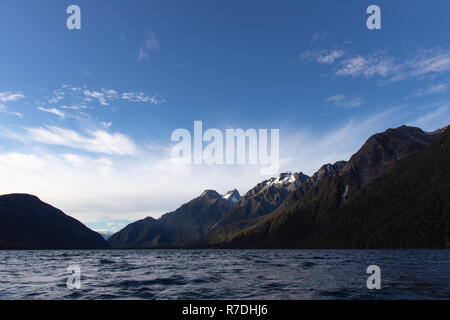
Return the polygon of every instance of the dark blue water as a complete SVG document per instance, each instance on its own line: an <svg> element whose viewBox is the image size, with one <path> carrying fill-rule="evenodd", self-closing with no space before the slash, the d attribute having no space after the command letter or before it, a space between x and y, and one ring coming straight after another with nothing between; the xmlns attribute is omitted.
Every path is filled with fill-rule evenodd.
<svg viewBox="0 0 450 320"><path fill-rule="evenodd" d="M0 251L0 299L450 299L450 250L134 250L76 251ZM368 290L366 284L367 276L366 270L369 265L378 265L381 269L381 290ZM70 265L79 265L81 272L81 289L69 289L66 284L69 273L67 269Z"/></svg>

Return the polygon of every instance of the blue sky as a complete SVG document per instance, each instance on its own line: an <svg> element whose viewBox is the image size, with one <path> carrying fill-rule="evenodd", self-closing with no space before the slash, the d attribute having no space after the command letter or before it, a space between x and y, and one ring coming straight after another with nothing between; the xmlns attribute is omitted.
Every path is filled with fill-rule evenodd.
<svg viewBox="0 0 450 320"><path fill-rule="evenodd" d="M420 126L425 130L433 130L450 123L450 46L449 2L444 0L420 1L143 1L21 1L3 0L0 4L0 154L0 193L22 192L33 193L96 229L116 229L128 222L150 215L156 217L195 197L209 187L223 193L235 187L242 193L264 178L254 166L175 166L168 161L171 132L177 128L193 129L193 120L201 120L206 128L280 128L281 171L302 171L311 175L322 164L348 158L373 133L404 124ZM381 7L382 30L367 30L365 9L373 3ZM66 29L66 8L71 4L79 5L82 12L82 30Z"/></svg>

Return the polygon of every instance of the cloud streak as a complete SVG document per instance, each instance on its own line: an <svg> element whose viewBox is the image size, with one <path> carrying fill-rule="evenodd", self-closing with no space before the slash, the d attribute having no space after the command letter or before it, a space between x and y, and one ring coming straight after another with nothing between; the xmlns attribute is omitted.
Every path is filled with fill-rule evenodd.
<svg viewBox="0 0 450 320"><path fill-rule="evenodd" d="M21 118L23 118L23 115L19 112L14 112L8 111L5 105L1 104L0 105L0 113L5 113L3 114L11 115Z"/></svg>
<svg viewBox="0 0 450 320"><path fill-rule="evenodd" d="M164 102L164 99L160 98L159 95L156 95L150 96L142 92L124 92L121 96L123 100L127 100L133 102L140 102L154 104L160 104Z"/></svg>
<svg viewBox="0 0 450 320"><path fill-rule="evenodd" d="M61 118L65 118L65 113L55 108L50 108L38 107L38 110L49 113L59 116Z"/></svg>
<svg viewBox="0 0 450 320"><path fill-rule="evenodd" d="M5 92L0 92L0 102L5 102L16 101L25 98L25 97L21 92L17 92L3 91Z"/></svg>
<svg viewBox="0 0 450 320"><path fill-rule="evenodd" d="M321 64L332 64L337 60L344 56L345 52L342 50L323 50L319 51L308 51L300 55L300 59L311 62L314 61Z"/></svg>
<svg viewBox="0 0 450 320"><path fill-rule="evenodd" d="M154 51L158 51L160 48L159 42L155 36L153 32L149 32L145 40L143 45L139 48L138 53L138 62L141 62L145 60L149 60L151 56L151 52Z"/></svg>
<svg viewBox="0 0 450 320"><path fill-rule="evenodd" d="M450 87L450 82L446 82L444 83L436 84L429 86L429 87L416 90L414 94L415 97L419 97L444 93L449 91Z"/></svg>
<svg viewBox="0 0 450 320"><path fill-rule="evenodd" d="M358 96L354 97L348 97L342 94L338 94L330 97L326 99L326 103L327 102L331 103L338 107L349 109L358 107L364 103L364 102L363 98Z"/></svg>
<svg viewBox="0 0 450 320"><path fill-rule="evenodd" d="M321 64L333 65L332 73L336 76L371 79L378 79L381 84L386 84L399 81L411 79L423 79L450 72L450 50L441 48L418 51L415 54L404 57L397 57L389 56L384 50L369 54L354 54L340 50L308 51L300 55L301 59L307 62L315 62Z"/></svg>
<svg viewBox="0 0 450 320"><path fill-rule="evenodd" d="M115 133L111 134L102 130L97 130L87 131L87 135L82 135L75 131L70 129L63 128L52 126L45 126L47 127L31 128L26 128L27 136L25 137L29 140L50 145L62 146L74 149L82 150L95 153L101 153L111 155L132 155L137 152L137 148L134 142L126 136L120 133Z"/></svg>

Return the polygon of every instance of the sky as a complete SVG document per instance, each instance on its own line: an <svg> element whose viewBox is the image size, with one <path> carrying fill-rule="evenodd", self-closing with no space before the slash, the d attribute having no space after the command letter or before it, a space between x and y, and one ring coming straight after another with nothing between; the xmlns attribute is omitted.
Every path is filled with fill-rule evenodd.
<svg viewBox="0 0 450 320"><path fill-rule="evenodd" d="M236 187L241 194L268 177L260 174L260 165L214 165L174 164L170 158L172 132L179 127L193 132L194 121L202 121L204 128L280 129L280 171L302 172L311 175L323 164L348 159L372 134L405 124L431 131L450 124L450 3L446 0L416 1L351 1L253 1L217 0L199 1L39 0L1 0L0 5L0 183L0 194L30 193L60 209L94 229L116 231L128 223L149 216L156 218L199 195L206 189L216 189L220 194ZM81 30L69 30L66 25L68 5L77 4L81 10ZM381 8L381 30L369 30L366 25L368 6L374 4Z"/></svg>

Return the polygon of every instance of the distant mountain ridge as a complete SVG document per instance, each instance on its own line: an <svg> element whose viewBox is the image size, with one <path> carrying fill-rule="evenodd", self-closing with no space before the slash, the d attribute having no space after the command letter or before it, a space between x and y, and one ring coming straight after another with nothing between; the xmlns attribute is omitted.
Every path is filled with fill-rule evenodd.
<svg viewBox="0 0 450 320"><path fill-rule="evenodd" d="M160 219L155 219L148 217L130 224L118 232L112 235L108 240L111 245L118 248L158 248L189 247L191 243L199 239L206 234L213 225L219 221L232 206L239 200L240 196L237 190L232 190L223 195L221 195L214 190L205 190L200 196L184 204L175 211L165 214Z"/></svg>
<svg viewBox="0 0 450 320"><path fill-rule="evenodd" d="M91 230L75 219L66 215L60 210L53 207L43 202L34 196L26 194L10 194L0 196L0 249L103 249L110 248L109 244L105 241L101 235Z"/></svg>
<svg viewBox="0 0 450 320"><path fill-rule="evenodd" d="M115 233L113 231L99 230L93 230L98 233L106 240L108 240L109 237L113 234Z"/></svg>

